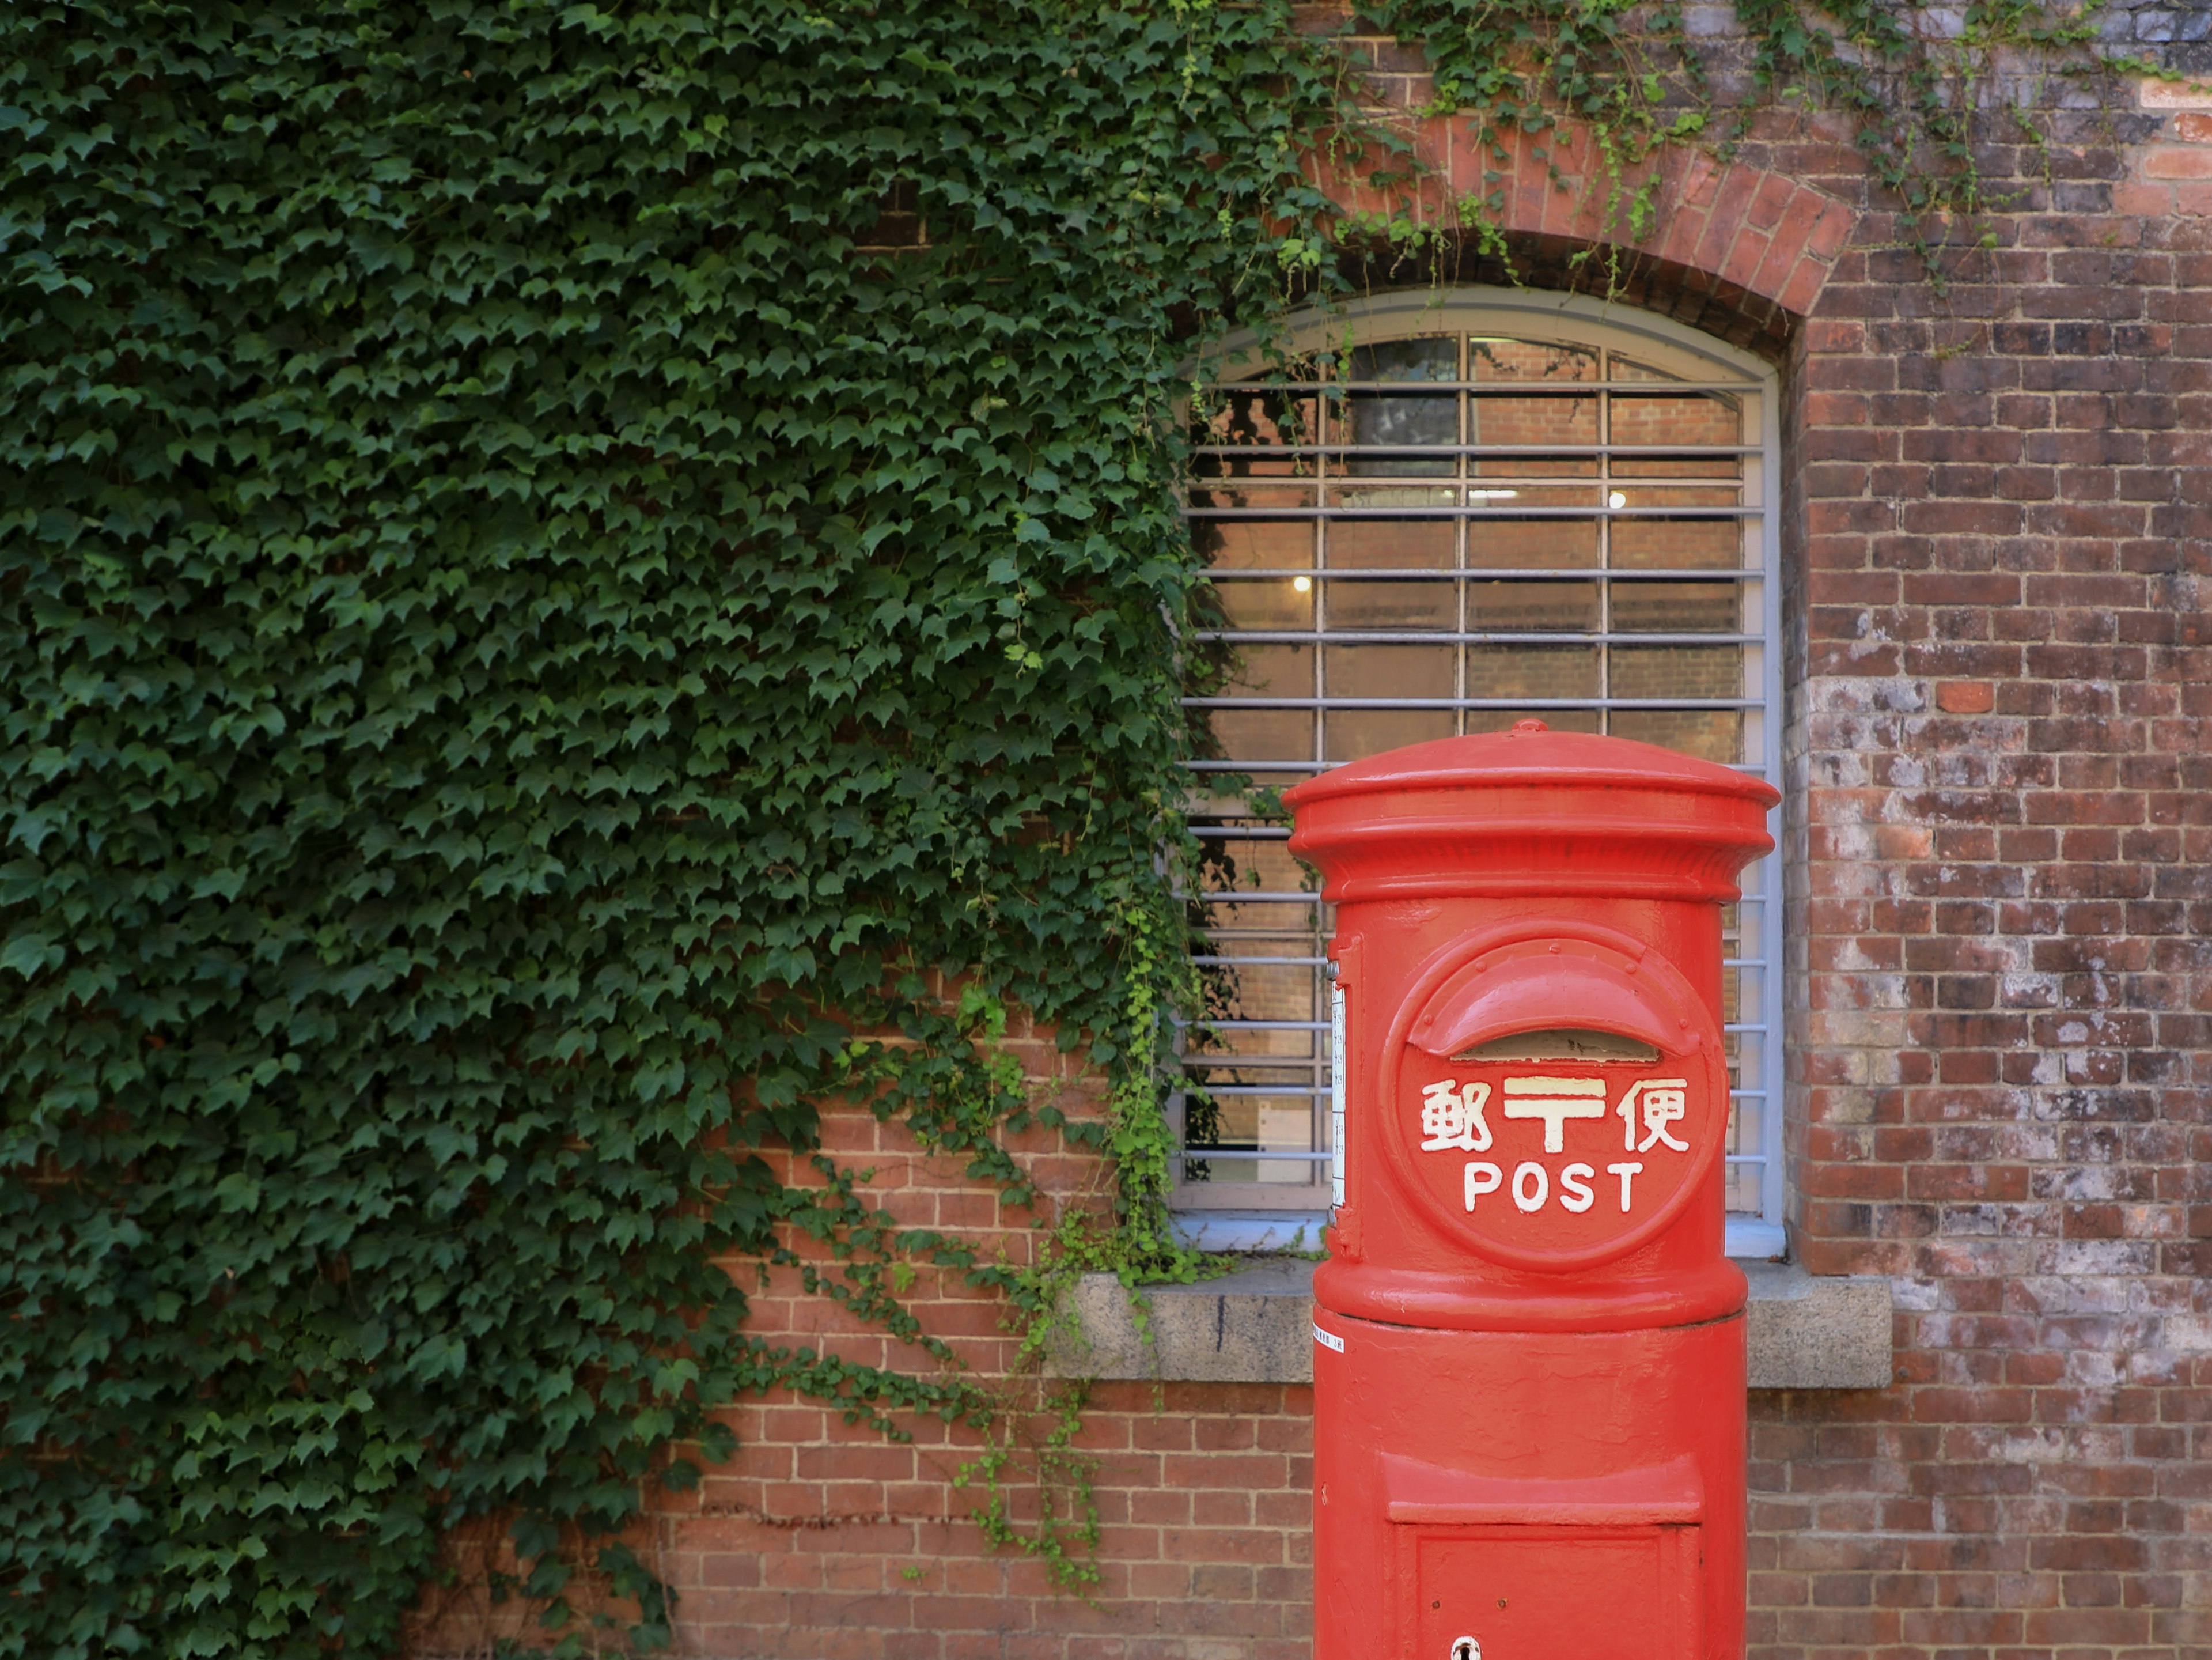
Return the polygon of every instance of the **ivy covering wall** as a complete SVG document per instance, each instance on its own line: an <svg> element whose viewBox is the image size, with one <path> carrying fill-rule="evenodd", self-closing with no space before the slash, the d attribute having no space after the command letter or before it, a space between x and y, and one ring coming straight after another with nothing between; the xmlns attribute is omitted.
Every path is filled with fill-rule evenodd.
<svg viewBox="0 0 2212 1660"><path fill-rule="evenodd" d="M824 1108L861 1101L1023 1195L1000 1133L1040 1116L989 1045L1009 1000L1032 1006L1112 1079L1113 1115L1090 1134L1121 1169L1126 1249L1141 1253L1163 1171L1153 1015L1176 995L1182 926L1158 866L1179 855L1179 632L1194 606L1194 562L1175 506L1176 366L1210 328L1275 316L1334 266L1304 158L1327 146L1353 167L1343 64L1278 0L652 5L377 0L318 7L19 3L0 16L0 1081L1 1656L319 1655L385 1652L454 1523L511 1515L526 1584L559 1629L574 1538L602 1541L718 1439L712 1407L781 1383L869 1414L989 1412L896 1302L892 1263L929 1257L1024 1298L1035 1288L931 1234L894 1235L832 1163L787 1187L761 1151L813 1148ZM869 1371L754 1342L716 1252L774 1260L794 1228L842 1254L818 1288L911 1342L911 1369ZM1484 28L1538 41L1534 80L1485 90L1492 103L1564 91L1628 131L1678 129L1656 91L1601 77L1616 9L1588 14L1563 80L1540 43L1563 9L1534 1L1490 18L1433 6L1447 64L1493 63ZM586 1550L659 1638L670 1613L645 1567L604 1541Z"/></svg>
<svg viewBox="0 0 2212 1660"><path fill-rule="evenodd" d="M708 1407L778 1378L854 1403L972 1408L920 1343L909 1377L761 1351L714 1252L770 1254L780 1221L836 1237L854 1254L823 1289L908 1334L880 1264L949 1243L881 1237L848 1183L787 1189L755 1150L812 1145L820 1110L851 1091L1019 1189L995 1133L1030 1110L980 1043L1005 997L1033 1006L1119 1079L1140 1143L1152 1034L1131 1020L1130 941L1177 924L1156 876L1184 743L1172 666L1192 578L1162 434L1177 319L1279 287L1268 222L1306 210L1291 142L1334 94L1279 9L1122 14L1086 6L683 7L438 3L282 9L193 3L11 9L5 16L0 565L5 717L0 1066L8 1102L0 1243L7 1443L0 1491L0 1653L301 1655L384 1650L454 1519L514 1508L540 1596L561 1590L560 1523L604 1532L630 1514ZM617 1551L603 1565L662 1622L650 1581ZM924 981L940 966L969 975L966 1002L943 1008Z"/></svg>

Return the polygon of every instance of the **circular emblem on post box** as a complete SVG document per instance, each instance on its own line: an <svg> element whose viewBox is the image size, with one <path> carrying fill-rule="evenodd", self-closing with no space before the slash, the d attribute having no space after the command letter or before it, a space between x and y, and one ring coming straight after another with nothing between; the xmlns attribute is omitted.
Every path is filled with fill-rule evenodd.
<svg viewBox="0 0 2212 1660"><path fill-rule="evenodd" d="M1534 933L1527 927L1472 941L1431 966L1401 1006L1386 1042L1380 1116L1393 1163L1431 1213L1484 1256L1511 1267L1557 1271L1592 1266L1632 1251L1668 1225L1711 1174L1723 1151L1729 1112L1728 1078L1718 1028L1684 977L1665 959L1608 929Z"/></svg>

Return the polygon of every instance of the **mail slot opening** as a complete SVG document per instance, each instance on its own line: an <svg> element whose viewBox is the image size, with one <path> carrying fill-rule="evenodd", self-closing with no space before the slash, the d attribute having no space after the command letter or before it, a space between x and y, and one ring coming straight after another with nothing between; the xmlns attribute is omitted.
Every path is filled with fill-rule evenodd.
<svg viewBox="0 0 2212 1660"><path fill-rule="evenodd" d="M1653 1045L1622 1034L1590 1029L1559 1027L1525 1031L1494 1038L1455 1055L1453 1060L1513 1061L1559 1060L1592 1062L1655 1063L1661 1052Z"/></svg>

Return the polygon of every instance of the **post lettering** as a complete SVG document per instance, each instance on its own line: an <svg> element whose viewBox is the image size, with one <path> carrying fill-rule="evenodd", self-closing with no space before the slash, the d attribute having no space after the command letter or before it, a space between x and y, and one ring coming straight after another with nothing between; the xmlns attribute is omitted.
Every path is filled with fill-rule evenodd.
<svg viewBox="0 0 2212 1660"><path fill-rule="evenodd" d="M1560 1173L1560 1205L1567 1210L1578 1214L1589 1211L1594 1202L1594 1195L1588 1180L1595 1175L1594 1168L1588 1164L1577 1162L1567 1164Z"/></svg>
<svg viewBox="0 0 2212 1660"><path fill-rule="evenodd" d="M1534 1161L1524 1161L1516 1166L1512 1180L1512 1197L1516 1208L1523 1213L1533 1213L1542 1207L1549 1195L1549 1177L1545 1166ZM1528 1189L1528 1177L1534 1178L1533 1192Z"/></svg>
<svg viewBox="0 0 2212 1660"><path fill-rule="evenodd" d="M1492 1137L1483 1114L1492 1090L1486 1082L1471 1082L1462 1086L1449 1079L1424 1086L1421 1120L1424 1151L1460 1150L1482 1152L1492 1147Z"/></svg>
<svg viewBox="0 0 2212 1660"><path fill-rule="evenodd" d="M1641 1080L1624 1093L1615 1110L1624 1122L1624 1150L1632 1152L1649 1152L1655 1145L1662 1145L1672 1150L1687 1152L1689 1146L1674 1136L1667 1127L1686 1117L1686 1079L1665 1079ZM1646 1134L1640 1143L1637 1140L1636 1114L1639 1106Z"/></svg>
<svg viewBox="0 0 2212 1660"><path fill-rule="evenodd" d="M1502 1184L1503 1174L1499 1165L1484 1161L1469 1161L1464 1168L1464 1200L1466 1210L1471 1214L1475 1209L1476 1199L1480 1195L1496 1192Z"/></svg>
<svg viewBox="0 0 2212 1660"><path fill-rule="evenodd" d="M1634 1176L1642 1172L1645 1166L1639 1161L1609 1164L1607 1167L1607 1172L1619 1176L1620 1185L1620 1209L1625 1213L1630 1211L1632 1204L1632 1182Z"/></svg>
<svg viewBox="0 0 2212 1660"><path fill-rule="evenodd" d="M1549 1077L1507 1078L1503 1084L1504 1117L1516 1120L1542 1119L1544 1125L1543 1151L1556 1153L1564 1151L1564 1122L1569 1119L1601 1119L1606 1116L1604 1084L1601 1079Z"/></svg>

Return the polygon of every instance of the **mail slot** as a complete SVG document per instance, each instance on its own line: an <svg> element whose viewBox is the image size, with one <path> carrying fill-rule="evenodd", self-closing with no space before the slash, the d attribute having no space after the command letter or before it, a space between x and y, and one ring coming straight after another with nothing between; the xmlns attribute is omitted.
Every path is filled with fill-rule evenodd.
<svg viewBox="0 0 2212 1660"><path fill-rule="evenodd" d="M1414 745L1330 771L1286 793L1297 818L1291 848L1322 871L1338 921L1332 946L1337 1146L1329 1257L1315 1275L1316 1660L1735 1660L1743 1645L1745 1478L1744 1277L1723 1254L1724 1170L1732 1079L1721 998L1723 915L1744 866L1773 847L1765 821L1778 794L1761 780L1649 745L1521 723L1510 732Z"/></svg>

